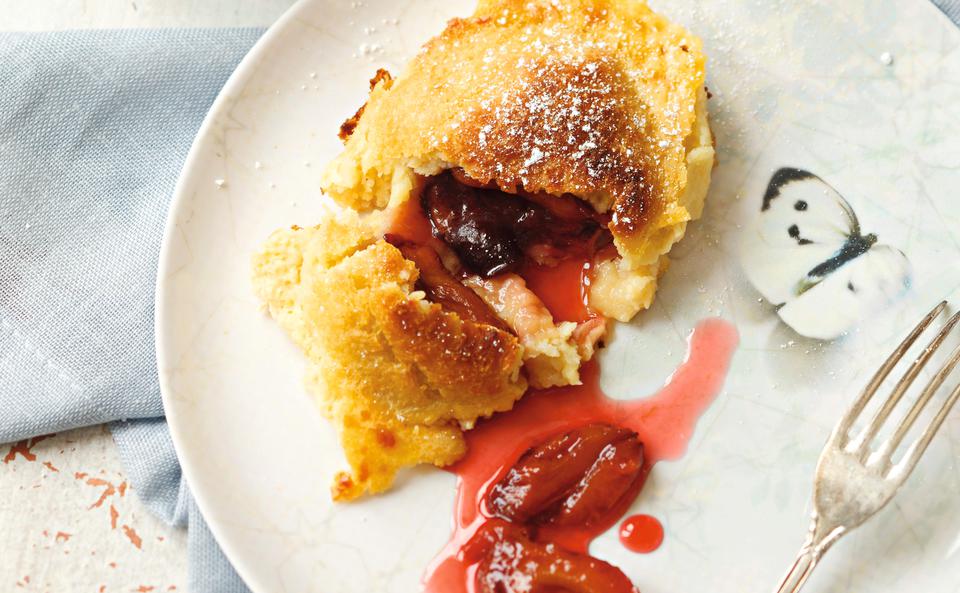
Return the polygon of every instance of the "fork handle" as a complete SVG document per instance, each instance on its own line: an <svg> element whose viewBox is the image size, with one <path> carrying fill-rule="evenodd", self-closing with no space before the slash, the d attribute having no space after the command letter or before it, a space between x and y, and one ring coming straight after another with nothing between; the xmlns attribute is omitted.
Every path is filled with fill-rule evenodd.
<svg viewBox="0 0 960 593"><path fill-rule="evenodd" d="M846 532L846 528L842 526L829 525L823 521L821 521L815 513L807 539L801 548L793 564L784 577L775 593L798 593L802 588L825 552Z"/></svg>
<svg viewBox="0 0 960 593"><path fill-rule="evenodd" d="M794 563L782 580L779 587L777 588L776 593L798 593L801 589L818 563L823 551L806 543L800 550Z"/></svg>

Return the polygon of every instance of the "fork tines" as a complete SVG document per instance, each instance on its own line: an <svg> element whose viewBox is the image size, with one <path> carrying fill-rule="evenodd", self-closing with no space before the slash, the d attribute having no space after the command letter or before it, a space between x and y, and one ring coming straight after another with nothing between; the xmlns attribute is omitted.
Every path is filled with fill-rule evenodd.
<svg viewBox="0 0 960 593"><path fill-rule="evenodd" d="M921 435L909 447L902 461L894 467L893 462L894 454L924 409L960 362L960 345L955 349L926 386L894 430L892 436L880 444L878 450L871 449L871 444L917 377L960 320L960 312L953 315L911 364L885 401L874 414L864 430L851 439L849 432L853 425L861 416L895 366L899 363L921 335L948 306L944 300L925 316L877 371L857 400L838 425L836 435L840 440L837 445L858 455L861 463L878 463L883 474L892 471L902 472L904 476L912 470L960 396L960 384L953 390Z"/></svg>

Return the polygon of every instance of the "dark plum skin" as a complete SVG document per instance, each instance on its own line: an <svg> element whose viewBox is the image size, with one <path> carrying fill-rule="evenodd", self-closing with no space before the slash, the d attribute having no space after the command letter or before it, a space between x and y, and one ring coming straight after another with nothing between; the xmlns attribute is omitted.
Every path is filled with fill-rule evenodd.
<svg viewBox="0 0 960 593"><path fill-rule="evenodd" d="M643 463L643 447L636 433L627 429L597 423L585 426L555 437L525 452L488 494L487 503L492 515L517 523L582 527L590 525L607 514L626 494L641 475Z"/></svg>
<svg viewBox="0 0 960 593"><path fill-rule="evenodd" d="M517 206L499 197L497 190L482 190L459 184L450 174L445 173L430 180L422 195L422 204L435 236L445 242L459 257L464 266L483 277L514 270L518 266L523 254L518 241L513 232L511 220L523 214ZM503 207L510 212L502 212Z"/></svg>
<svg viewBox="0 0 960 593"><path fill-rule="evenodd" d="M509 194L492 187L462 183L463 176L449 171L428 179L421 196L421 203L435 236L445 242L459 257L464 266L470 271L484 277L517 270L526 255L541 263L560 259L572 251L593 249L601 243L609 242L609 232L590 209L573 198L559 198L543 195Z"/></svg>
<svg viewBox="0 0 960 593"><path fill-rule="evenodd" d="M514 593L519 591L540 592L595 593L636 593L636 589L622 571L607 562L589 556L568 551L551 544L544 544L531 539L524 528L501 520L493 520L484 526L470 543L468 553L472 555L483 554L476 572L476 584L478 593Z"/></svg>

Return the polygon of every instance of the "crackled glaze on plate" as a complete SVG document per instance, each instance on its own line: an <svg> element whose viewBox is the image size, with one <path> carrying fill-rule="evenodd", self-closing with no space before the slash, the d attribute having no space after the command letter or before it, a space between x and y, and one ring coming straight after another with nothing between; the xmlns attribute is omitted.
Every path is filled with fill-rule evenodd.
<svg viewBox="0 0 960 593"><path fill-rule="evenodd" d="M829 429L898 336L939 298L960 299L960 201L956 196L960 155L960 33L926 1L871 1L674 0L653 5L703 37L709 60L710 107L720 158L703 220L690 227L652 309L617 333L602 357L604 391L613 395L653 393L682 359L686 335L700 319L718 315L737 323L742 341L724 391L701 421L685 458L657 466L631 512L654 515L664 524L666 538L658 552L641 556L625 550L612 531L595 542L591 552L622 567L644 592L770 590L803 539L813 467ZM451 16L470 13L472 2L304 0L274 26L232 77L202 128L184 170L167 228L158 287L158 359L166 408L184 470L210 526L241 574L257 593L287 591L328 593L417 591L421 573L449 536L454 482L452 475L426 467L407 473L390 494L354 504L333 506L328 493L330 475L343 465L336 438L302 389L302 356L258 306L249 286L250 255L273 229L291 224L310 225L327 211L317 185L319 168L340 149L335 130L364 100L367 80L379 65L395 70ZM804 339L785 326L746 281L737 258L740 228L757 209L770 174L783 165L804 168L826 178L853 204L863 225L904 251L913 265L913 286L907 296L836 342ZM960 588L960 416L953 417L895 503L832 552L809 586L809 591L894 593L904 590L944 593Z"/></svg>

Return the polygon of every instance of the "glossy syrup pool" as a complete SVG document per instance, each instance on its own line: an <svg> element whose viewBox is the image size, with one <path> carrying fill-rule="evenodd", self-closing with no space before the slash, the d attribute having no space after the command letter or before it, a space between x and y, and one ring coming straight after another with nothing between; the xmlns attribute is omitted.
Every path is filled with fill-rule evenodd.
<svg viewBox="0 0 960 593"><path fill-rule="evenodd" d="M699 323L690 336L687 358L674 372L660 391L642 399L614 400L605 396L599 386L600 367L594 360L581 369L582 385L529 392L512 411L497 416L467 433L468 454L450 469L458 478L453 534L449 542L428 568L424 578L425 591L432 593L474 593L477 566L462 555L462 548L489 518L484 500L488 491L527 449L555 435L590 423L601 422L622 426L637 432L644 445L644 475L659 461L677 459L683 455L699 418L719 393L738 341L736 329L728 322L718 319L709 319ZM553 542L572 551L584 553L593 539L617 522L633 501L643 484L640 480L632 497L628 496L607 518L588 529L542 529L537 539Z"/></svg>
<svg viewBox="0 0 960 593"><path fill-rule="evenodd" d="M526 450L559 434L593 423L605 423L635 430L644 446L644 464L640 478L604 517L587 527L561 527L545 525L538 528L536 540L550 542L573 552L586 554L593 539L618 523L637 497L652 466L659 461L678 459L685 451L698 419L719 393L738 340L736 328L719 318L702 321L690 335L687 357L658 393L635 400L612 400L599 387L600 365L594 360L581 367L582 385L531 391L510 411L483 422L466 434L468 454L448 469L458 476L453 535L428 568L423 580L426 593L475 593L479 560L464 553L464 547L491 517L486 507L487 494ZM582 322L598 316L589 308L588 295L593 254L570 255L553 267L527 261L518 270L529 288L544 302L556 321ZM626 548L639 553L654 552L665 536L657 518L636 514L619 525L619 537ZM438 242L418 201L411 200L397 209L390 231L427 246Z"/></svg>

